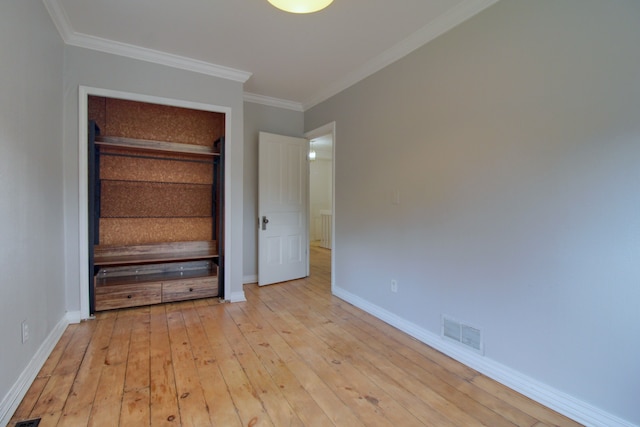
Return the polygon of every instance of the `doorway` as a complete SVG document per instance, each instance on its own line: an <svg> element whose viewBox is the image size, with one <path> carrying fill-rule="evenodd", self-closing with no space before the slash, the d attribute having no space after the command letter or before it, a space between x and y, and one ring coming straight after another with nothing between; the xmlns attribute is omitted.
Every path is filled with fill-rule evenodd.
<svg viewBox="0 0 640 427"><path fill-rule="evenodd" d="M309 251L310 275L329 275L332 289L334 282L333 277L334 251L334 229L335 217L334 213L335 167L335 123L331 123L304 134L309 140L309 238L310 246Z"/></svg>
<svg viewBox="0 0 640 427"><path fill-rule="evenodd" d="M310 140L309 165L309 176L310 228L309 230L310 242L312 246L318 246L327 249L331 249L332 240L331 229L333 209L332 200L332 170L333 158L332 156L333 138L331 134L326 134Z"/></svg>

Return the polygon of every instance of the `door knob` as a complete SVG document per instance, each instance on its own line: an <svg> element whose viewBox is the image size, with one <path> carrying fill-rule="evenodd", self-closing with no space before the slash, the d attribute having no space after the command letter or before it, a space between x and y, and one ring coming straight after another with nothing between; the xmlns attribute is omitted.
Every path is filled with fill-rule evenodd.
<svg viewBox="0 0 640 427"><path fill-rule="evenodd" d="M262 216L262 230L266 230L266 227L269 222L268 218L266 216Z"/></svg>

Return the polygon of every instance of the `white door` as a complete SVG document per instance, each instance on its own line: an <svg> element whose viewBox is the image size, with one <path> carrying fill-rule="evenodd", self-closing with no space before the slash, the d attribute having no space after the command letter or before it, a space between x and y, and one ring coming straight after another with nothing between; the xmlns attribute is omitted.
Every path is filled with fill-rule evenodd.
<svg viewBox="0 0 640 427"><path fill-rule="evenodd" d="M259 286L296 279L307 276L308 264L308 142L309 140L260 132L259 137L259 183L258 282Z"/></svg>

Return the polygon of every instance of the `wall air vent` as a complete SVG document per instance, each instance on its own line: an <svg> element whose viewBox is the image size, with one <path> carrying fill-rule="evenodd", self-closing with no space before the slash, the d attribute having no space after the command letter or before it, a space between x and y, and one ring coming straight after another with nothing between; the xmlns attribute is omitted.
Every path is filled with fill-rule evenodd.
<svg viewBox="0 0 640 427"><path fill-rule="evenodd" d="M481 330L479 329L463 323L448 316L444 315L442 317L442 326L441 333L444 338L461 344L468 348L480 353L483 354L483 347Z"/></svg>
<svg viewBox="0 0 640 427"><path fill-rule="evenodd" d="M37 427L42 419L38 418L36 419L26 420L20 421L15 424L15 427Z"/></svg>

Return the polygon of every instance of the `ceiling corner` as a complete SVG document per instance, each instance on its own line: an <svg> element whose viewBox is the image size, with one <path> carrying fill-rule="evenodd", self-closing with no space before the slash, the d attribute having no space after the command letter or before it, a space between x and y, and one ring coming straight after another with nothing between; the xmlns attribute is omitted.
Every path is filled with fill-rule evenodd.
<svg viewBox="0 0 640 427"><path fill-rule="evenodd" d="M58 0L43 0L43 3L49 14L54 24L60 35L65 43L67 43L73 33L68 17L63 8L59 4Z"/></svg>
<svg viewBox="0 0 640 427"><path fill-rule="evenodd" d="M190 58L128 44L75 32L72 28L68 17L58 0L42 0L65 44L150 62L230 80L244 83L252 76L251 72L236 69Z"/></svg>

